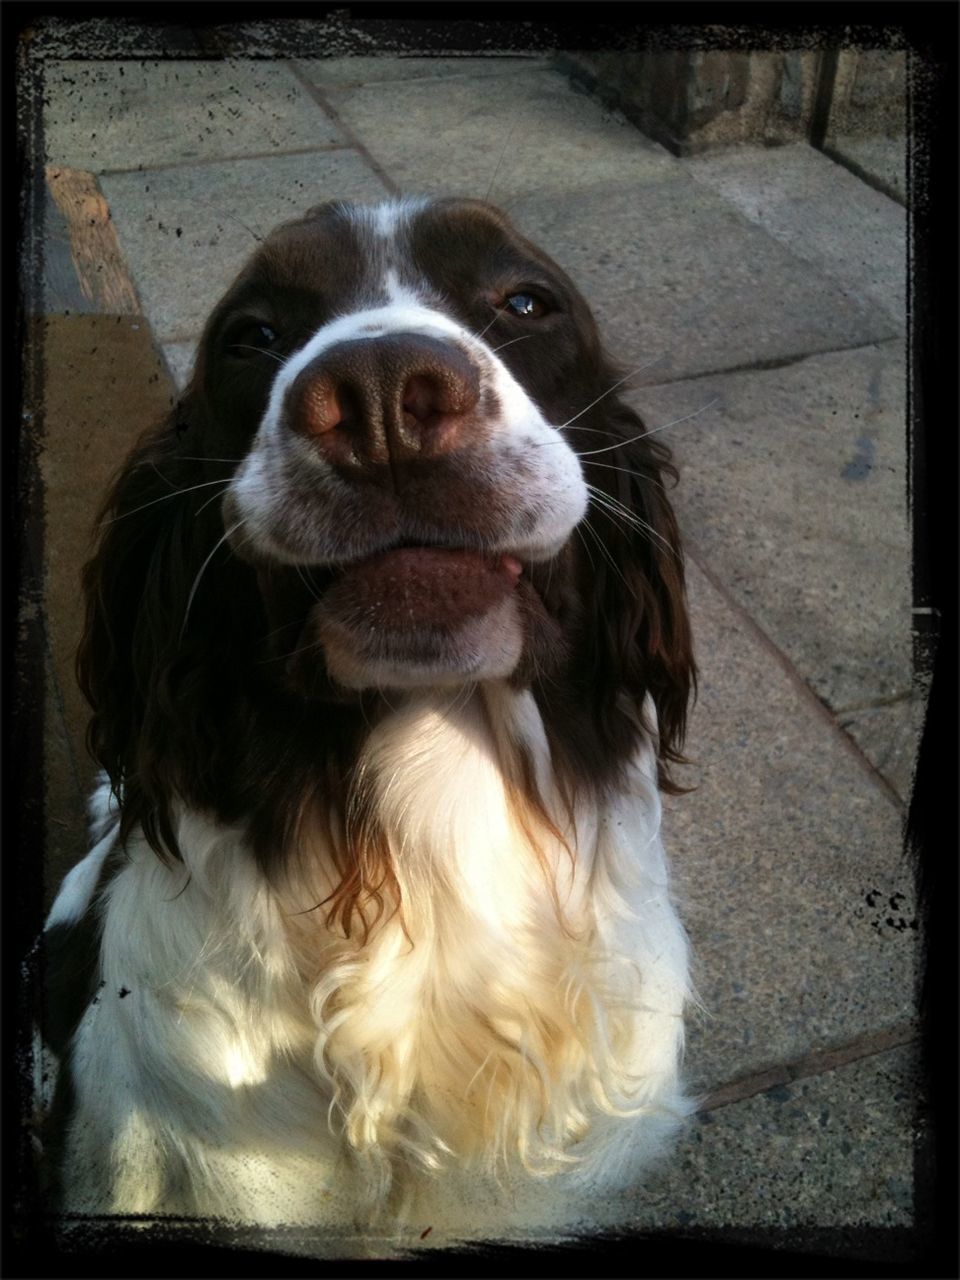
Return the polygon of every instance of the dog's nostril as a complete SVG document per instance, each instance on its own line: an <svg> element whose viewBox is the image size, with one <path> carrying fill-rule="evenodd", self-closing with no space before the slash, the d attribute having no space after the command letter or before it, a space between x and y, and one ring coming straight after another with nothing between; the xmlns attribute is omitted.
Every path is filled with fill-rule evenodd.
<svg viewBox="0 0 960 1280"><path fill-rule="evenodd" d="M311 435L324 435L338 428L348 428L357 423L361 415L361 406L356 395L348 385L330 378L317 378L311 380L303 390L299 403L299 420L305 433Z"/></svg>
<svg viewBox="0 0 960 1280"><path fill-rule="evenodd" d="M336 387L331 380L323 378L314 378L304 387L300 400L300 419L304 430L309 434L319 435L331 431L342 423L344 415L341 400Z"/></svg>
<svg viewBox="0 0 960 1280"><path fill-rule="evenodd" d="M415 421L423 426L435 425L440 418L449 415L456 415L463 412L462 401L463 397L430 376L422 374L415 374L408 379L403 389L402 406L404 413L411 416Z"/></svg>

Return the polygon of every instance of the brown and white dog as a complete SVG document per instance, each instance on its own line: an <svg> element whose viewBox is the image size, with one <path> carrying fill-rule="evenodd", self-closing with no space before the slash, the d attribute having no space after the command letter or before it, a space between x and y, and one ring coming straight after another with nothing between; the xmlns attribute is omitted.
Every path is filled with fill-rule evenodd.
<svg viewBox="0 0 960 1280"><path fill-rule="evenodd" d="M169 420L140 439L105 502L99 546L85 573L87 617L78 673L94 712L89 741L106 779L94 803L94 850L67 878L47 922L49 970L76 980L54 996L48 1037L61 1062L55 1113L63 1116L62 1205L80 1213L206 1216L260 1224L438 1240L582 1226L587 1209L664 1151L689 1108L678 1081L688 948L672 904L660 835L660 793L679 754L694 673L677 528L663 487L670 456L620 400L589 309L567 276L489 204L464 200L409 200L370 207L325 203L269 235L207 322L190 387Z"/></svg>

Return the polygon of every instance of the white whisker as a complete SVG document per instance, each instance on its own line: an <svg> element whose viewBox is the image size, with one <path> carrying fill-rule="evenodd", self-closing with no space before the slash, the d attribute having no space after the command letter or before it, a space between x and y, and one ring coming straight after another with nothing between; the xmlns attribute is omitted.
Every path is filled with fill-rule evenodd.
<svg viewBox="0 0 960 1280"><path fill-rule="evenodd" d="M520 120L515 120L513 125L510 130L505 141L486 192L484 196L484 200L489 200L493 188L507 149L511 142L518 126Z"/></svg>
<svg viewBox="0 0 960 1280"><path fill-rule="evenodd" d="M675 419L654 429L645 431L633 437L624 440L619 443L594 450L586 451L578 454L579 457L585 457L615 449L655 435L669 428L691 420L720 401L718 396L695 411L680 418Z"/></svg>
<svg viewBox="0 0 960 1280"><path fill-rule="evenodd" d="M305 572L303 565L297 564L296 569L297 575L303 583L309 593L314 600L319 602L321 597L317 590L315 585Z"/></svg>
<svg viewBox="0 0 960 1280"><path fill-rule="evenodd" d="M109 518L103 521L103 525L110 524L139 512L151 506L186 494L199 489L216 485L225 488L231 481L219 479L211 481L203 482L177 490L172 493L163 495L131 510Z"/></svg>
<svg viewBox="0 0 960 1280"><path fill-rule="evenodd" d="M663 483L639 469L630 468L608 463L591 461L588 465L594 467L613 470L630 476L634 476L643 482L652 484L660 488L664 493L668 493L668 489Z"/></svg>
<svg viewBox="0 0 960 1280"><path fill-rule="evenodd" d="M493 353L499 352L509 345L534 336L533 334L523 334L508 341L495 348L491 349Z"/></svg>
<svg viewBox="0 0 960 1280"><path fill-rule="evenodd" d="M257 352L258 354L268 356L282 366L288 362L289 357L284 357L277 353L251 344L235 343L229 345L234 349L245 349Z"/></svg>
<svg viewBox="0 0 960 1280"><path fill-rule="evenodd" d="M665 357L661 356L654 360L629 372L613 384L605 391L572 417L556 429L561 430L569 426L598 403L611 394L631 378L663 361Z"/></svg>
<svg viewBox="0 0 960 1280"><path fill-rule="evenodd" d="M581 527L591 535L598 549L613 571L620 579L628 593L636 599L636 594L627 580L622 570L597 532L589 523L584 523Z"/></svg>
<svg viewBox="0 0 960 1280"><path fill-rule="evenodd" d="M283 662L299 654L322 648L322 641L318 639L294 650L261 660L257 665L267 665L278 662Z"/></svg>
<svg viewBox="0 0 960 1280"><path fill-rule="evenodd" d="M575 527L574 531L580 538L583 545L592 569L595 571L595 567L592 555L591 555L589 546L584 535L584 530L589 528L589 525L583 523Z"/></svg>
<svg viewBox="0 0 960 1280"><path fill-rule="evenodd" d="M607 511L608 515L615 520L619 519L624 523L658 540L669 553L677 555L676 549L650 524L610 495L589 484L587 486L598 506Z"/></svg>
<svg viewBox="0 0 960 1280"><path fill-rule="evenodd" d="M193 601L201 578L217 551L224 542L246 522L241 519L233 524L222 536L217 542L202 564L195 578L189 594L179 637L179 643L182 643Z"/></svg>
<svg viewBox="0 0 960 1280"><path fill-rule="evenodd" d="M199 507L196 513L197 517L212 503L216 501L221 495L220 493L216 493ZM224 488L229 487L231 480L224 481Z"/></svg>
<svg viewBox="0 0 960 1280"><path fill-rule="evenodd" d="M154 460L150 459L149 461L149 465L159 478L173 490L178 491L176 486L173 481L172 481L160 471Z"/></svg>
<svg viewBox="0 0 960 1280"><path fill-rule="evenodd" d="M205 457L177 454L176 461L192 461L206 463L222 463L239 464L242 460L239 458L229 458Z"/></svg>
<svg viewBox="0 0 960 1280"><path fill-rule="evenodd" d="M494 315L484 328L478 333L473 336L478 340L482 339L486 333L496 322L500 317L501 313L497 310L495 310Z"/></svg>

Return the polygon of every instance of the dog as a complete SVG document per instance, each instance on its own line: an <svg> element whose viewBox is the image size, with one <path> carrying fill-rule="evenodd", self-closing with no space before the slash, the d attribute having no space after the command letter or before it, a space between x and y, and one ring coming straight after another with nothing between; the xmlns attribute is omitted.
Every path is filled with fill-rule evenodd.
<svg viewBox="0 0 960 1280"><path fill-rule="evenodd" d="M661 791L674 791L695 673L680 540L665 481L677 479L667 450L616 395L620 384L588 306L566 274L489 203L463 199L410 199L371 206L326 202L266 237L207 321L190 384L168 420L140 437L101 508L96 549L84 572L86 615L77 675L93 710L88 741L103 777L92 804L93 851L68 875L47 919L48 1042L58 1061L59 1201L69 1213L197 1217L411 1241L490 1237L591 1225L596 1209L668 1150L691 1107L680 1078L689 948L672 899L660 835Z"/></svg>

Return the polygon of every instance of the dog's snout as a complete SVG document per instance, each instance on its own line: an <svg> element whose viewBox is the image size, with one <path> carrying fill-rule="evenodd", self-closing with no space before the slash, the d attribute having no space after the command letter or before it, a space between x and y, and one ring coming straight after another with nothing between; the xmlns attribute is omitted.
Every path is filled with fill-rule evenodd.
<svg viewBox="0 0 960 1280"><path fill-rule="evenodd" d="M324 459L341 468L366 472L389 467L395 482L406 464L440 457L458 447L481 397L478 371L467 354L454 345L421 334L398 334L341 342L323 352L297 375L286 398L286 419L291 429L310 439Z"/></svg>

